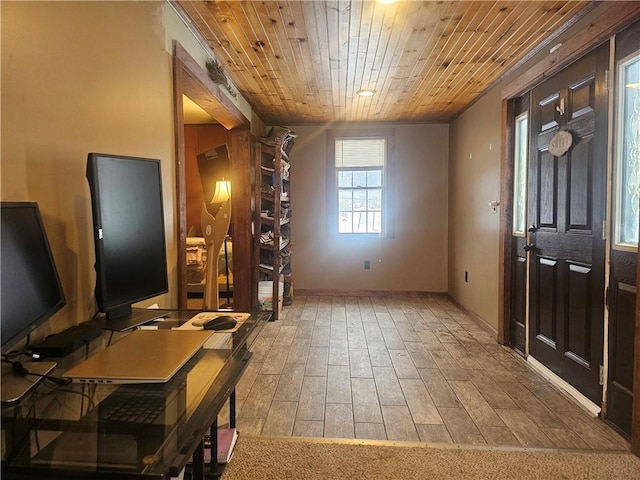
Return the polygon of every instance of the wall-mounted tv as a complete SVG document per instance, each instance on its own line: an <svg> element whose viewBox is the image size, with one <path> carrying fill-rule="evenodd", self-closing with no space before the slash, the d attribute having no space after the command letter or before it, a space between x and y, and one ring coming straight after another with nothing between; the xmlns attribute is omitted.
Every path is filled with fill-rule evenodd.
<svg viewBox="0 0 640 480"><path fill-rule="evenodd" d="M133 308L132 304L166 293L168 289L164 218L160 160L154 159L96 153L89 153L86 173L91 193L95 253L96 285L95 293L99 311L106 313L105 329L122 331L140 325L159 317L162 313L147 309Z"/></svg>

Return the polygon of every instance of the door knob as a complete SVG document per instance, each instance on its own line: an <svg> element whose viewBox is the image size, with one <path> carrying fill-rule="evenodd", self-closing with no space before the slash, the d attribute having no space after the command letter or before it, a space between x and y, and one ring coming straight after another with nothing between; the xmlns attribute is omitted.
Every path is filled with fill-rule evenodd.
<svg viewBox="0 0 640 480"><path fill-rule="evenodd" d="M529 252L534 250L535 246L536 245L530 244L526 244L523 246L523 250L526 252Z"/></svg>
<svg viewBox="0 0 640 480"><path fill-rule="evenodd" d="M538 229L538 227L532 224L528 229L528 232L531 233L535 233Z"/></svg>

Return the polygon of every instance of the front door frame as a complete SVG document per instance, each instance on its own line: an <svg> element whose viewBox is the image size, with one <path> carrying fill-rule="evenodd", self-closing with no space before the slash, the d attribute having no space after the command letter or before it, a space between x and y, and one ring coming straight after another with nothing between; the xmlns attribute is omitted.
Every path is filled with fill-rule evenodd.
<svg viewBox="0 0 640 480"><path fill-rule="evenodd" d="M510 336L509 328L511 297L511 238L512 222L513 164L512 160L513 144L513 135L512 128L514 116L512 100L523 94L545 79L559 71L591 50L609 39L640 18L640 3L636 2L616 3L615 8L610 8L593 20L587 29L583 29L563 42L562 47L526 71L516 79L504 87L501 93L502 109L501 153L501 196L502 214L500 220L498 340L500 344L508 345ZM636 307L635 349L634 364L634 393L631 450L640 457L640 301Z"/></svg>

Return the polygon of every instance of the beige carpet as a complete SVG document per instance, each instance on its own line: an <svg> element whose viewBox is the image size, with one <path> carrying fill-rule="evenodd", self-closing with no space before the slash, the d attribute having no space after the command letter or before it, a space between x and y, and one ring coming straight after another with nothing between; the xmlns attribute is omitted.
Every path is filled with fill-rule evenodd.
<svg viewBox="0 0 640 480"><path fill-rule="evenodd" d="M640 479L640 459L627 452L595 453L533 449L479 448L413 443L310 439L276 437L253 437L240 435L233 458L223 474L222 480L273 479L329 480L334 479L356 480L361 479L493 479Z"/></svg>

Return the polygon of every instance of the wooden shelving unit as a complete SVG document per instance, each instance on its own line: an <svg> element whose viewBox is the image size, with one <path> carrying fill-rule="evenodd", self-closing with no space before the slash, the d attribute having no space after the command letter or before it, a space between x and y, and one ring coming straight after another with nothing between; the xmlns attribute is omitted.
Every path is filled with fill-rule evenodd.
<svg viewBox="0 0 640 480"><path fill-rule="evenodd" d="M276 133L269 137L264 137L257 141L255 151L256 185L256 217L254 230L256 263L258 270L258 281L268 280L272 282L272 300L273 320L277 319L279 314L279 298L283 296L283 302L291 302L291 215L292 211L290 197L291 175L289 154L296 136L291 131L282 127L275 127ZM281 295L279 284L283 282L283 291Z"/></svg>

